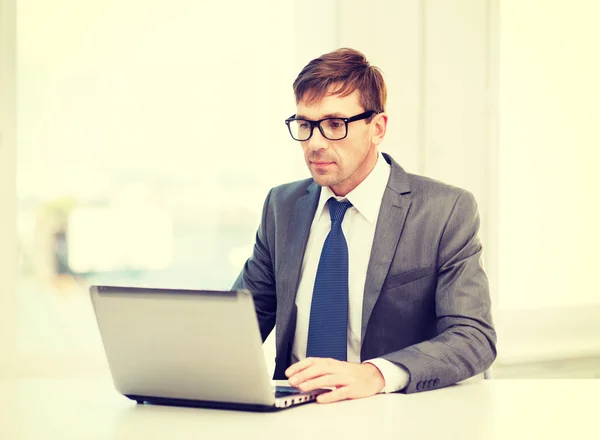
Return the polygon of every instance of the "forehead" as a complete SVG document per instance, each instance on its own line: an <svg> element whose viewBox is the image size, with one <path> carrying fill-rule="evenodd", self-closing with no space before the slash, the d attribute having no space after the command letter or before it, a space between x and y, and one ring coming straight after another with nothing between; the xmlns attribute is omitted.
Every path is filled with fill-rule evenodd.
<svg viewBox="0 0 600 440"><path fill-rule="evenodd" d="M309 103L304 99L299 101L296 107L296 114L311 119L318 119L332 115L348 117L360 113L364 111L361 106L359 100L359 91L355 90L350 94L346 96L335 95L329 92L320 100L316 100Z"/></svg>

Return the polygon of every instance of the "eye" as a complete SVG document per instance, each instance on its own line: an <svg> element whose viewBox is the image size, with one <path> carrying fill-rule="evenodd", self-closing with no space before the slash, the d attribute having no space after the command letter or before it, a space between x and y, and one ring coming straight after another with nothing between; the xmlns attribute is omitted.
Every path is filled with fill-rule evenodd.
<svg viewBox="0 0 600 440"><path fill-rule="evenodd" d="M334 130L338 130L344 127L344 123L342 120L336 119L332 119L327 122L330 129Z"/></svg>

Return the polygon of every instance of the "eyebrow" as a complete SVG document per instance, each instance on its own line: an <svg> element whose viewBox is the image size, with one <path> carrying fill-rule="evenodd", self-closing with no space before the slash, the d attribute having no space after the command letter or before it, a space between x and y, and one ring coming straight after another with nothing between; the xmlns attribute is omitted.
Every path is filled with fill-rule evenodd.
<svg viewBox="0 0 600 440"><path fill-rule="evenodd" d="M318 120L329 118L345 118L349 117L340 113L330 113L325 115L324 115ZM296 114L296 118L300 119L313 120L302 114Z"/></svg>

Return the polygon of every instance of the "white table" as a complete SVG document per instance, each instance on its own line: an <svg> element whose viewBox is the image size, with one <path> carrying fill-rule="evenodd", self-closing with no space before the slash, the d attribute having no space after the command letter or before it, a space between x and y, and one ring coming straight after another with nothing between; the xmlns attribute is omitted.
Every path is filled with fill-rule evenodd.
<svg viewBox="0 0 600 440"><path fill-rule="evenodd" d="M381 395L366 399L323 405L313 403L275 413L259 413L156 406L139 406L114 392L109 379L74 379L0 380L0 440L66 439L207 439L297 439L326 438L334 440L346 438L376 439L389 438L397 440L420 439L565 439L572 440L580 438L600 439L600 380L495 380L467 383L443 389L410 395Z"/></svg>

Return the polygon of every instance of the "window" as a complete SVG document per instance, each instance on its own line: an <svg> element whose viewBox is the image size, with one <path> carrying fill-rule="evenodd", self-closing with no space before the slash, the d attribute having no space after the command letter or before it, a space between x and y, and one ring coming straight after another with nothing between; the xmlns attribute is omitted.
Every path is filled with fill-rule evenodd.
<svg viewBox="0 0 600 440"><path fill-rule="evenodd" d="M102 352L87 292L91 283L163 287L228 289L250 252L267 189L282 182L307 177L299 145L290 139L283 121L295 109L291 84L297 72L294 50L287 42L294 40L293 5L269 1L260 2L265 12L257 15L255 2L237 2L234 15L229 4L210 2L61 1L19 0L17 12L17 133L18 238L20 251L18 290L18 350L27 356L76 356L100 360Z"/></svg>

